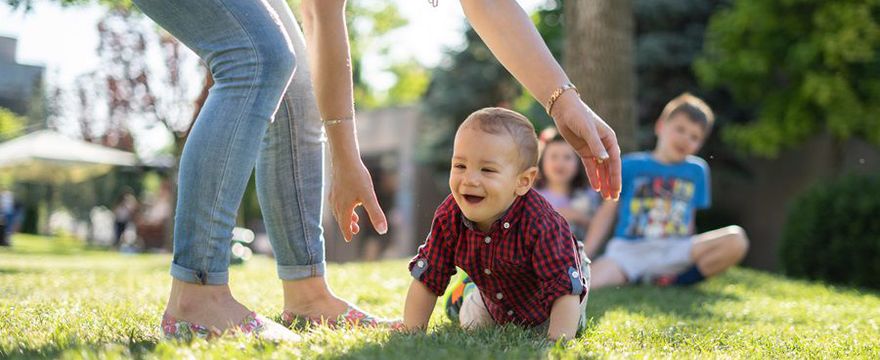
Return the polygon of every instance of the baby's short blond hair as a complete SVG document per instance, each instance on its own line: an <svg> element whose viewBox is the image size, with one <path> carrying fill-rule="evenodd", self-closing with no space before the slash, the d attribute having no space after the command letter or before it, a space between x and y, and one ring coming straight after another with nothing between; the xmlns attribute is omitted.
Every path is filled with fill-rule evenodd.
<svg viewBox="0 0 880 360"><path fill-rule="evenodd" d="M460 125L459 130L465 128L474 128L490 134L506 134L511 136L516 143L519 150L519 157L521 161L521 171L537 165L538 157L538 141L535 129L531 122L524 116L514 111L502 108L494 107L488 107L476 111L467 117L464 122Z"/></svg>

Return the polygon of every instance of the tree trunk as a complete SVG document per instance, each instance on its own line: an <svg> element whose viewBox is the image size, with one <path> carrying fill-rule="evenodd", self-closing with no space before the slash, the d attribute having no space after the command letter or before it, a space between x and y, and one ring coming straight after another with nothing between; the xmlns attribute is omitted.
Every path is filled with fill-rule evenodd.
<svg viewBox="0 0 880 360"><path fill-rule="evenodd" d="M635 28L632 0L569 0L564 2L564 16L566 35L564 62L566 70L572 81L578 88L587 104L615 130L622 152L636 151L636 84L634 40Z"/></svg>

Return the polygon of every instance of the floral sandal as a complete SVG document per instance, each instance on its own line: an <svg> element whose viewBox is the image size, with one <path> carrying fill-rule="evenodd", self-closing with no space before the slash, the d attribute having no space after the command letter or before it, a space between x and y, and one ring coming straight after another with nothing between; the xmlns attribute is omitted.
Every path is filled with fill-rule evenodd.
<svg viewBox="0 0 880 360"><path fill-rule="evenodd" d="M362 327L387 328L397 330L402 328L402 321L398 320L391 320L375 317L353 306L349 305L343 314L334 319L328 319L320 316L316 317L297 315L285 310L281 315L281 324L289 328L298 329L303 329L312 326L326 325L331 328Z"/></svg>
<svg viewBox="0 0 880 360"><path fill-rule="evenodd" d="M236 333L246 335L252 335L256 338L272 341L299 341L300 337L286 328L277 323L257 314L251 311L239 324L227 330L228 333ZM161 325L163 333L167 339L172 339L188 341L198 338L207 340L221 336L225 333L215 328L210 328L183 320L176 319L168 314L164 313Z"/></svg>

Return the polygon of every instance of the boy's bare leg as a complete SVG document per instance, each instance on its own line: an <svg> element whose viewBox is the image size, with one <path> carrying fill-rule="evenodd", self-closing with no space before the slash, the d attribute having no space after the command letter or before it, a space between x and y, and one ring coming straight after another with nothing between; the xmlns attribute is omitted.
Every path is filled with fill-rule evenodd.
<svg viewBox="0 0 880 360"><path fill-rule="evenodd" d="M696 235L693 239L693 244L691 252L691 258L694 262L699 270L706 278L717 274L740 262L746 254L749 244L745 231L740 227L734 225Z"/></svg>
<svg viewBox="0 0 880 360"><path fill-rule="evenodd" d="M590 265L591 276L590 289L596 289L609 286L623 285L627 283L627 279L621 267L612 260L606 257L602 257L595 261Z"/></svg>

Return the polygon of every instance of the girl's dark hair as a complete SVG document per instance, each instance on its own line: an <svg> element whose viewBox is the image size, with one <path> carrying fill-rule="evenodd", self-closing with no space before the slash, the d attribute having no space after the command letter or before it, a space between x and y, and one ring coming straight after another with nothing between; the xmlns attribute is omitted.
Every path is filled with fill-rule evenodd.
<svg viewBox="0 0 880 360"><path fill-rule="evenodd" d="M542 131L539 139L541 143L540 152L537 165L538 171L538 175L535 181L535 188L539 189L547 187L546 178L543 168L544 158L544 152L549 144L560 142L568 145L564 138L557 132L555 128L550 127ZM569 196L577 189L585 188L587 185L587 177L584 169L578 158L575 176L569 181Z"/></svg>

